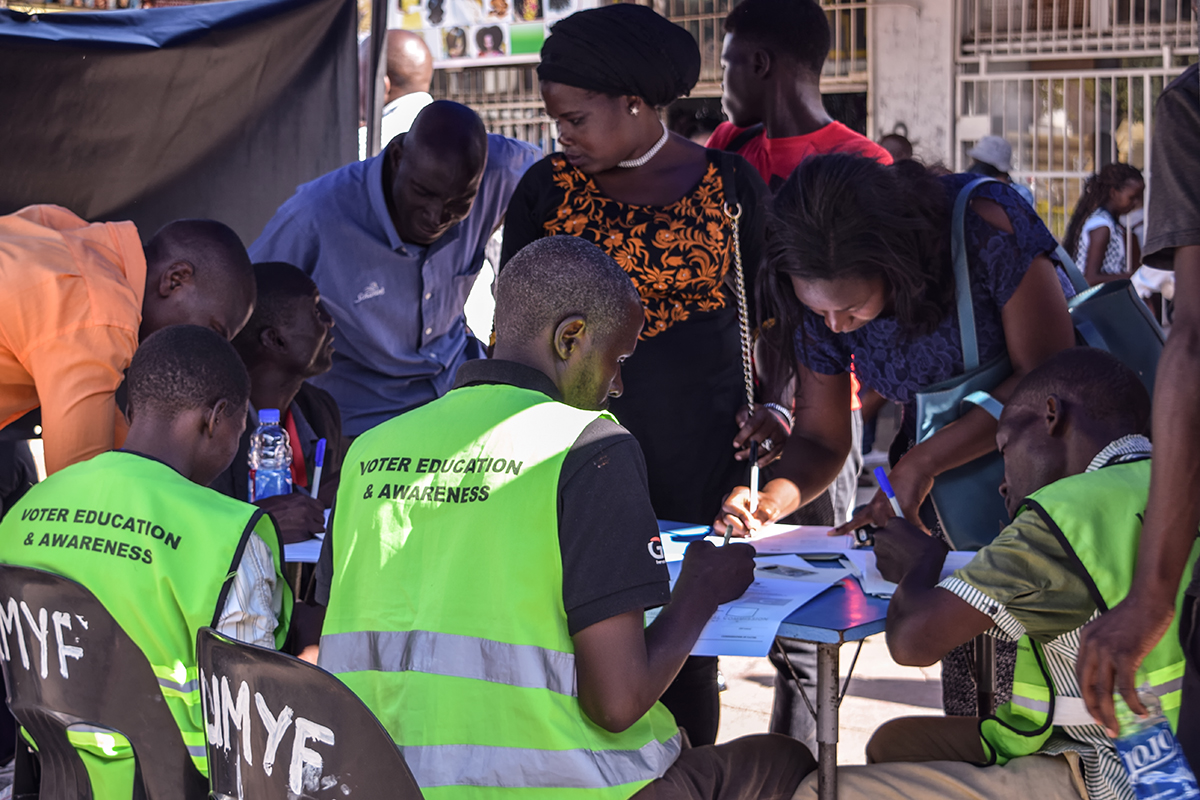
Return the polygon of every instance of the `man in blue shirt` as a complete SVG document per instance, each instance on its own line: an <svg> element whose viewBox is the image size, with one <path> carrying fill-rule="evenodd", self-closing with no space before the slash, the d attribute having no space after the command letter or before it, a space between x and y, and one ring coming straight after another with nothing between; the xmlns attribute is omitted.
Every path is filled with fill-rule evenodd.
<svg viewBox="0 0 1200 800"><path fill-rule="evenodd" d="M249 251L254 262L282 261L297 265L313 278L339 332L332 370L312 382L332 394L341 408L346 434L355 436L390 418L439 397L451 388L459 365L482 354L482 347L466 329L464 306L482 264L486 242L502 221L510 196L522 175L541 154L534 146L487 132L477 114L456 102L437 101L424 108L408 133L395 138L379 156L346 166L302 186L278 211Z"/></svg>

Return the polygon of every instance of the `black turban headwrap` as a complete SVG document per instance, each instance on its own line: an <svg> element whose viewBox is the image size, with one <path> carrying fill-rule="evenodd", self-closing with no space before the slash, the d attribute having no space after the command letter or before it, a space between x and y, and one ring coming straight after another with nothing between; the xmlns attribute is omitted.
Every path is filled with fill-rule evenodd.
<svg viewBox="0 0 1200 800"><path fill-rule="evenodd" d="M632 95L640 97L653 106L663 106L690 92L699 78L701 58L695 39L684 29L661 16L648 7L629 3L620 3L576 13L556 23L541 50L541 62L537 70L539 78L613 96Z"/></svg>

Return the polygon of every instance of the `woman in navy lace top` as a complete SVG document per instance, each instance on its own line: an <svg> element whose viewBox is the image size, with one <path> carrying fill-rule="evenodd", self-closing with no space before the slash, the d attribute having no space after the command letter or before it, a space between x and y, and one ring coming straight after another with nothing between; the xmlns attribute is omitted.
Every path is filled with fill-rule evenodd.
<svg viewBox="0 0 1200 800"><path fill-rule="evenodd" d="M937 475L995 449L996 422L980 408L971 411L921 444L913 445L915 392L964 372L950 251L952 201L974 175L933 176L913 161L887 168L868 158L828 154L803 161L776 197L768 266L758 282L764 317L777 320L765 333L798 379L795 425L774 479L761 490L758 511L750 516L745 489L736 490L725 503L721 519L752 528L789 514L820 494L835 477L850 448L850 359L861 384L906 407L899 447L907 450L895 465L890 478L907 518L914 520ZM981 364L1007 351L1015 373L992 393L1003 402L1024 374L1054 353L1074 345L1074 334L1066 304L1071 286L1053 259L1057 243L1029 205L1007 185L996 183L977 188L965 216L965 237ZM844 527L848 530L871 521L881 525L894 514L881 492L867 509Z"/></svg>

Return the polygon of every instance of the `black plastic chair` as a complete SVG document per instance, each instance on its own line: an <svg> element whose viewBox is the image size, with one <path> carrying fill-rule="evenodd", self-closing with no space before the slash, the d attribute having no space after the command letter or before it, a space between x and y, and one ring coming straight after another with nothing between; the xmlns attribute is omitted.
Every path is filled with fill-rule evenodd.
<svg viewBox="0 0 1200 800"><path fill-rule="evenodd" d="M220 742L210 734L208 752L212 799L286 800L299 796L314 800L357 798L404 800L422 800L421 791L392 738L358 697L336 677L318 667L276 651L231 640L206 627L198 632L197 649L206 719Z"/></svg>
<svg viewBox="0 0 1200 800"><path fill-rule="evenodd" d="M67 739L67 728L74 725L91 726L119 732L131 742L136 764L134 798L138 800L202 800L206 795L205 779L195 767L147 658L93 594L79 583L45 571L0 564L0 660L13 714L38 744L36 766L40 768L40 779L30 773L30 748L19 742L14 797L37 795L43 800L90 800L92 793L85 764Z"/></svg>

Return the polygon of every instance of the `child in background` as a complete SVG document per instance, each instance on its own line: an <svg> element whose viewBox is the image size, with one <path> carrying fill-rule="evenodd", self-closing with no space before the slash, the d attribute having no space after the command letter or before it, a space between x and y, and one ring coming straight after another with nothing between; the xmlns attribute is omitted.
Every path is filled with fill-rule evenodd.
<svg viewBox="0 0 1200 800"><path fill-rule="evenodd" d="M1064 245L1091 285L1130 277L1141 261L1137 237L1127 237L1126 230L1118 220L1141 205L1146 185L1141 172L1134 166L1122 163L1110 163L1088 179L1069 224ZM1132 258L1127 254L1126 241L1132 246Z"/></svg>

